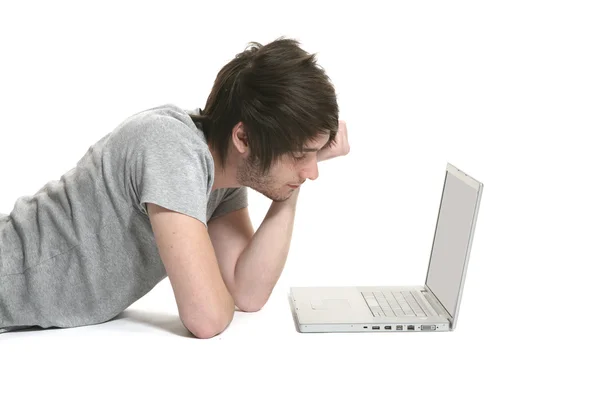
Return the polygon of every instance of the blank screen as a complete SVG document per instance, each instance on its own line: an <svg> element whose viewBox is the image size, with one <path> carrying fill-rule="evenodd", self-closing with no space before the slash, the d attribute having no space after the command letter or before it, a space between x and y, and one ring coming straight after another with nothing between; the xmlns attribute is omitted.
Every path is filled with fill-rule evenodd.
<svg viewBox="0 0 600 400"><path fill-rule="evenodd" d="M471 227L474 222L477 203L477 189L447 171L445 182L430 260L426 284L440 301L453 318L455 315L463 272L466 263L467 253L471 231Z"/></svg>

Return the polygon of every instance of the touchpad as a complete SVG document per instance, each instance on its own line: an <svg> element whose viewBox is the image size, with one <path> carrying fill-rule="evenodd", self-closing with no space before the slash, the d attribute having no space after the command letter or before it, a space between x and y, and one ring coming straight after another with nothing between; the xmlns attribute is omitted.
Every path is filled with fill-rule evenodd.
<svg viewBox="0 0 600 400"><path fill-rule="evenodd" d="M350 302L346 299L324 299L320 298L318 299L311 300L311 305L312 309L318 310L337 309L345 309L350 308Z"/></svg>

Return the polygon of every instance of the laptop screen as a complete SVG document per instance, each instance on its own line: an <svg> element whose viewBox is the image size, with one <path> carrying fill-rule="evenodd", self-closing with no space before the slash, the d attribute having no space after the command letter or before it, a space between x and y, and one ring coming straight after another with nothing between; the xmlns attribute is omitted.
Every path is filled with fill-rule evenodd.
<svg viewBox="0 0 600 400"><path fill-rule="evenodd" d="M481 184L450 165L447 170L430 259L426 281L427 285L453 318L456 314L466 271L470 248L470 242L476 220L479 200L482 188Z"/></svg>

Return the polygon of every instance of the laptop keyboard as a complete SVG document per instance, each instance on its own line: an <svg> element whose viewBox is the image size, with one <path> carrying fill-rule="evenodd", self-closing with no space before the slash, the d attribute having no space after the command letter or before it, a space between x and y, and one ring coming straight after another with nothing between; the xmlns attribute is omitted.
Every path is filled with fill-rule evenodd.
<svg viewBox="0 0 600 400"><path fill-rule="evenodd" d="M419 296L409 291L384 291L380 292L361 292L374 317L398 317L413 316L420 317L435 316L439 315L433 309L429 303L425 300L423 306L415 299Z"/></svg>

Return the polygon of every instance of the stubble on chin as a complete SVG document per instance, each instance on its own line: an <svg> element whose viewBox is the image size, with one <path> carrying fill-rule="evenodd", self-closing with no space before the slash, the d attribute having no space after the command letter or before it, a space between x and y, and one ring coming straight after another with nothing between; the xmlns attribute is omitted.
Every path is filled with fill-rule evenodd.
<svg viewBox="0 0 600 400"><path fill-rule="evenodd" d="M275 179L271 178L270 171L263 175L258 164L253 164L250 162L246 162L243 166L238 169L237 176L238 182L243 186L249 187L275 202L284 202L292 196L293 192L285 193L280 189L276 187Z"/></svg>

